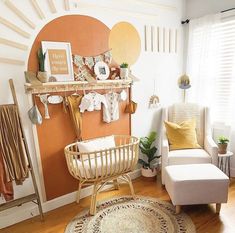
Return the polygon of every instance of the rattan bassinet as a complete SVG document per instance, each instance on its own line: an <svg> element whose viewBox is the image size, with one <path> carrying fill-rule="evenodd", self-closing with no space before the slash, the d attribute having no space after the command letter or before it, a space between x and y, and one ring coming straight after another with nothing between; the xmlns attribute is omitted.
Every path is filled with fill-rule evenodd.
<svg viewBox="0 0 235 233"><path fill-rule="evenodd" d="M133 198L135 197L133 187L130 176L127 174L135 169L138 159L139 139L135 137L131 136L123 135L114 135L115 147L107 149L96 151L80 153L78 149L78 143L74 143L66 146L64 150L66 158L68 169L71 175L75 178L79 180L79 185L78 189L77 202L79 202L81 189L83 185L94 185L90 209L90 214L93 215L96 213L96 199L98 193L104 185L113 182L117 190L118 184L117 179L122 180L129 184ZM91 140L87 140L82 142L89 142L93 140L99 140L97 139L93 139Z"/></svg>

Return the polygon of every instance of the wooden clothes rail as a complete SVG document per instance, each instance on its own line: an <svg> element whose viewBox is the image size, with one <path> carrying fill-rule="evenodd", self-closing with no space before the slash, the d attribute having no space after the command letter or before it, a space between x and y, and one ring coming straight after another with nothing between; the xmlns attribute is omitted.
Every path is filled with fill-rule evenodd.
<svg viewBox="0 0 235 233"><path fill-rule="evenodd" d="M34 188L34 193L17 199L1 204L0 205L0 211L4 211L4 210L18 206L20 206L25 203L30 202L32 202L38 205L38 207L41 219L42 221L44 218L41 203L35 176L29 151L28 146L23 128L22 121L20 115L19 116L20 126L22 134L23 140L24 145L27 159L28 163L28 167L31 175ZM17 99L13 81L14 80L10 79L9 82L10 87L14 103L14 104L16 107L19 115L19 107Z"/></svg>
<svg viewBox="0 0 235 233"><path fill-rule="evenodd" d="M25 84L25 88L26 94L46 93L61 92L68 91L89 90L113 89L120 88L130 88L132 84L133 81L130 79L126 79L128 80L112 80L98 81L93 83L85 81L81 81L61 82L53 82L43 83L38 85L27 83Z"/></svg>

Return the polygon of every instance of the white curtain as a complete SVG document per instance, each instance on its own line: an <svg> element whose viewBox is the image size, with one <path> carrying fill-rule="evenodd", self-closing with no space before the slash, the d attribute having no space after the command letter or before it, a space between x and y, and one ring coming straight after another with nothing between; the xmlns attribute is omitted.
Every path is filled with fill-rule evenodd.
<svg viewBox="0 0 235 233"><path fill-rule="evenodd" d="M226 136L230 136L230 148L235 154L235 22L234 18L226 18L221 14L219 14L206 16L198 19L191 20L189 25L188 44L188 49L186 71L190 78L192 87L188 91L188 101L192 102L196 102L202 105L206 105L210 107L211 111L212 122L214 122L214 132L217 136L223 134ZM235 177L235 156L232 163Z"/></svg>
<svg viewBox="0 0 235 233"><path fill-rule="evenodd" d="M227 21L222 20L220 13L215 15L211 15L196 19L190 21L189 30L187 65L187 72L191 80L192 87L189 91L188 98L189 102L196 102L210 107L212 111L212 120L215 122L227 124L235 128L235 50L235 21L234 19Z"/></svg>
<svg viewBox="0 0 235 233"><path fill-rule="evenodd" d="M187 74L189 75L192 87L188 92L188 98L189 102L195 102L210 106L213 102L213 94L215 86L213 81L215 76L217 72L216 65L216 55L218 47L218 39L213 37L213 29L215 24L219 23L221 17L217 14L218 15L209 15L198 19L194 19L190 21L189 27L188 40L188 52L186 70Z"/></svg>

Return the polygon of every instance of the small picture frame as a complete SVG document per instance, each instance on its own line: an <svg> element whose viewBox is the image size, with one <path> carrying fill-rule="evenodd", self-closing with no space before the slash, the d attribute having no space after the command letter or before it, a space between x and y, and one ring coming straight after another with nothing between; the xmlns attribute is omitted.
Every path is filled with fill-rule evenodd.
<svg viewBox="0 0 235 233"><path fill-rule="evenodd" d="M42 41L41 44L43 53L47 52L46 53L45 65L45 69L47 72L49 77L51 76L55 77L58 82L74 81L74 76L72 59L71 44L68 42L58 42L46 41Z"/></svg>
<svg viewBox="0 0 235 233"><path fill-rule="evenodd" d="M96 75L99 80L104 80L108 79L108 78L110 74L110 70L108 66L105 62L101 61L100 61L96 63L94 67L94 71Z"/></svg>

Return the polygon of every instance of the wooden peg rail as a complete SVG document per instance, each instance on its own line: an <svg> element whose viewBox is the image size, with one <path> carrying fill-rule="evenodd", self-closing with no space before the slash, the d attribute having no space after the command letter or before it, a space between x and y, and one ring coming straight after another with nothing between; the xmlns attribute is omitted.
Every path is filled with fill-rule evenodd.
<svg viewBox="0 0 235 233"><path fill-rule="evenodd" d="M90 83L86 81L82 81L62 82L53 82L43 83L39 85L35 85L28 83L25 84L25 90L26 94L48 93L59 92L69 91L90 90L112 89L121 88L127 88L131 87L132 82L131 78L126 80L111 80L99 81L92 83Z"/></svg>

